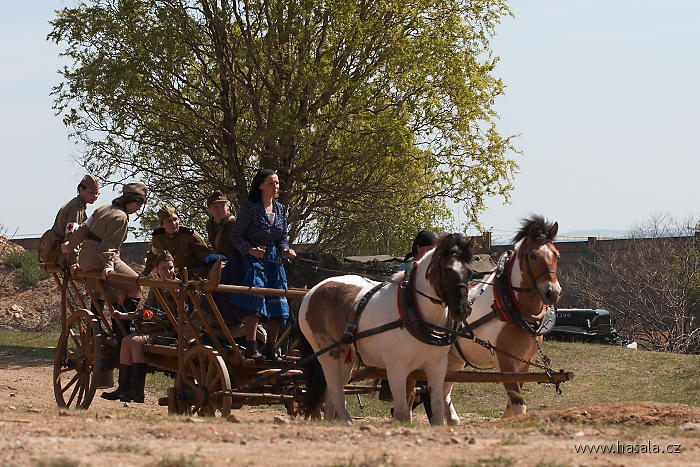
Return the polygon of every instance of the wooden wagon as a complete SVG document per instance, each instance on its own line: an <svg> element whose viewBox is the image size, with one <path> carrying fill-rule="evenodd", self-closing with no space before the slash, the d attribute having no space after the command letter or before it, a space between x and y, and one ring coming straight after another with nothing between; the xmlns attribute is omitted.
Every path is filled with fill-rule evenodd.
<svg viewBox="0 0 700 467"><path fill-rule="evenodd" d="M214 292L286 296L292 305L306 294L308 290L292 288L285 290L247 287L219 284L217 279L190 280L184 270L182 280L158 280L112 273L106 281L99 272L77 272L72 275L58 266L42 264L42 269L52 274L61 291L61 333L56 349L53 373L54 392L58 407L88 409L98 387L110 387L111 383L100 386L101 375L109 375L118 362L118 350L113 323L120 327L121 335L129 334L119 320L110 320L112 305L97 298L106 296L106 286L111 283L145 286L153 289L160 307L178 334L172 341L146 344L144 350L148 367L175 375L174 384L160 401L172 413L227 417L232 409L247 405L284 405L290 417L299 415L304 394L304 380L301 370L294 365L300 358L293 342L284 361L258 361L244 358L236 342L236 329L227 326L212 296ZM454 382L524 382L561 383L574 377L570 372L511 373L458 371L448 372L446 380ZM377 368L362 368L355 371L350 385L346 387L346 394L370 393L378 389L376 384L357 384L362 381L385 377L385 371ZM170 309L158 290L167 290L177 302L177 310ZM411 372L410 378L417 380L426 379L422 371ZM290 336L289 328L275 344L282 345ZM203 343L203 335L218 336ZM207 303L209 309L205 310L202 303Z"/></svg>

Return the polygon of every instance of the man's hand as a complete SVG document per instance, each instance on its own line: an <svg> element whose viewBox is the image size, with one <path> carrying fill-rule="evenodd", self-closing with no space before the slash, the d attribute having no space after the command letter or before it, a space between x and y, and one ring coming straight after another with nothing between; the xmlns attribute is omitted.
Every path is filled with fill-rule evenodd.
<svg viewBox="0 0 700 467"><path fill-rule="evenodd" d="M70 249L68 247L69 243L67 241L63 243L62 243L60 247L62 253L64 254L68 254L70 251Z"/></svg>
<svg viewBox="0 0 700 467"><path fill-rule="evenodd" d="M73 275L74 275L79 268L78 264L71 264L70 267L70 274Z"/></svg>
<svg viewBox="0 0 700 467"><path fill-rule="evenodd" d="M106 280L109 274L115 271L111 267L107 267L103 269L102 275L104 280Z"/></svg>
<svg viewBox="0 0 700 467"><path fill-rule="evenodd" d="M297 256L295 252L291 247L283 252L283 256L287 258L292 259L296 257Z"/></svg>

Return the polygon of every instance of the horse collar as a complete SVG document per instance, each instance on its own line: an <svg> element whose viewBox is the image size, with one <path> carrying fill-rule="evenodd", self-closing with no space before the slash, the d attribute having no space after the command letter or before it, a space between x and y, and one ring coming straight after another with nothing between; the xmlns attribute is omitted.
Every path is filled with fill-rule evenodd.
<svg viewBox="0 0 700 467"><path fill-rule="evenodd" d="M429 296L417 290L415 286L416 266L415 262L409 273L408 280L401 283L400 287L397 288L397 305L400 318L404 322L407 329L411 334L415 338L422 342L432 345L442 346L451 345L456 341L456 335L448 330L432 324L425 321L423 316L418 307L416 297L416 293L426 297L436 304L442 305L443 301Z"/></svg>
<svg viewBox="0 0 700 467"><path fill-rule="evenodd" d="M504 320L514 325L524 331L534 336L547 333L549 320L546 313L545 318L540 322L537 329L533 325L524 318L524 314L520 305L515 295L515 291L520 291L518 287L513 286L511 280L512 264L517 254L513 251L507 251L498 262L505 267L499 269L499 273L494 283L494 301L492 308L502 316Z"/></svg>

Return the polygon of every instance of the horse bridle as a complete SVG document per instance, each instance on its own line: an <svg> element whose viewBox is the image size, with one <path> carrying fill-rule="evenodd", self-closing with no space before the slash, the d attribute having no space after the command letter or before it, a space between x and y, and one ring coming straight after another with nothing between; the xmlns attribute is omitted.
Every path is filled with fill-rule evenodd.
<svg viewBox="0 0 700 467"><path fill-rule="evenodd" d="M539 295L541 300L544 302L544 298L537 287L537 280L544 275L551 274L556 275L556 271L551 269L544 270L539 274L536 277L532 272L529 259L525 258L526 267L526 271L528 278L532 281L533 288L524 288L518 287L511 285L511 288L515 291L519 293L527 293L529 294L535 292ZM552 243L550 240L546 240L543 244ZM520 248L524 248L526 241L524 241Z"/></svg>

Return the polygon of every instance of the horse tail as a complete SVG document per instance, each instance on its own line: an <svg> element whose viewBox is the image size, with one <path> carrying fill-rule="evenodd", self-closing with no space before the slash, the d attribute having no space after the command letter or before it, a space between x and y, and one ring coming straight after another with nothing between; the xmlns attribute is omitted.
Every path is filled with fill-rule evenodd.
<svg viewBox="0 0 700 467"><path fill-rule="evenodd" d="M307 417L317 411L321 405L327 384L323 370L318 358L314 358L303 365L303 372L306 392L304 401L302 403L302 408ZM299 347L302 359L314 353L313 349L303 333L300 333L300 337Z"/></svg>

